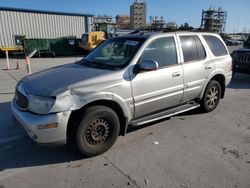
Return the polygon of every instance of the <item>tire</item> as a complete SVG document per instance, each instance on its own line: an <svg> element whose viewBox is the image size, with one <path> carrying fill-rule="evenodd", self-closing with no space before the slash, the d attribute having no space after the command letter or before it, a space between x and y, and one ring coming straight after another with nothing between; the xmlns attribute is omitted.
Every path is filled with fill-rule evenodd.
<svg viewBox="0 0 250 188"><path fill-rule="evenodd" d="M112 147L116 140L119 135L120 128L120 124L119 119L116 113L111 109L107 107L103 106L94 106L86 109L83 113L83 117L78 126L75 133L75 140L76 146L82 155L89 157L99 155L105 152Z"/></svg>
<svg viewBox="0 0 250 188"><path fill-rule="evenodd" d="M204 93L203 98L201 102L201 107L204 112L210 112L214 110L217 106L219 103L221 96L221 87L218 81L212 80L208 83L208 84Z"/></svg>

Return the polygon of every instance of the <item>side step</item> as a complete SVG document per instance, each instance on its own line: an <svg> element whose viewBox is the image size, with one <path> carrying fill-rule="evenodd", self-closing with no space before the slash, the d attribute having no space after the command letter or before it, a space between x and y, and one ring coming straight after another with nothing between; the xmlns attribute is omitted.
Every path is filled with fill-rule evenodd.
<svg viewBox="0 0 250 188"><path fill-rule="evenodd" d="M138 126L149 123L159 120L176 115L193 109L200 107L200 104L196 103L192 102L194 103L189 103L173 108L148 116L133 120L130 124L133 126Z"/></svg>

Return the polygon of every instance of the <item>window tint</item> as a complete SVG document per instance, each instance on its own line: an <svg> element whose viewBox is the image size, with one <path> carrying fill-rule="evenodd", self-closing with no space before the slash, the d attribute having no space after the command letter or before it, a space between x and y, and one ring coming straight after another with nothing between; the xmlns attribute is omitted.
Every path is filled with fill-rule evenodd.
<svg viewBox="0 0 250 188"><path fill-rule="evenodd" d="M183 54L184 58L184 62L194 61L197 60L204 59L206 56L206 54L203 46L198 36L180 36L180 38Z"/></svg>
<svg viewBox="0 0 250 188"><path fill-rule="evenodd" d="M216 37L215 36L207 35L203 35L203 37L207 43L210 48L212 52L215 56L221 56L226 55L228 54L226 49L222 42Z"/></svg>
<svg viewBox="0 0 250 188"><path fill-rule="evenodd" d="M198 54L194 38L192 37L194 36L181 36L180 38L183 54L184 58L184 62L192 61L198 59Z"/></svg>
<svg viewBox="0 0 250 188"><path fill-rule="evenodd" d="M175 64L178 64L177 59L177 55L176 48L175 44L174 37L163 37L165 38L160 38L155 40L150 44L146 48L143 53L141 57L141 60L154 60L158 62L159 66L159 68Z"/></svg>
<svg viewBox="0 0 250 188"><path fill-rule="evenodd" d="M198 52L199 59L204 59L206 57L206 53L203 45L200 40L198 36L194 36L197 48Z"/></svg>

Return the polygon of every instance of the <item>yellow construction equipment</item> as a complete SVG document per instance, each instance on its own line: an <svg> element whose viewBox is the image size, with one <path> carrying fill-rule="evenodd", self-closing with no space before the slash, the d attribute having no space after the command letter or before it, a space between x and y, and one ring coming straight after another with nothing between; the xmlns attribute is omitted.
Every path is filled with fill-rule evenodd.
<svg viewBox="0 0 250 188"><path fill-rule="evenodd" d="M116 33L115 24L111 23L97 23L95 24L94 25L94 31L88 33L82 34L82 42L78 45L82 48L88 51L92 50L93 49L102 42L108 38L116 36Z"/></svg>
<svg viewBox="0 0 250 188"><path fill-rule="evenodd" d="M106 40L105 32L101 31L93 31L95 32L90 32L82 35L82 43L79 44L81 48L85 49L85 50L89 51L93 49L98 45L105 40Z"/></svg>

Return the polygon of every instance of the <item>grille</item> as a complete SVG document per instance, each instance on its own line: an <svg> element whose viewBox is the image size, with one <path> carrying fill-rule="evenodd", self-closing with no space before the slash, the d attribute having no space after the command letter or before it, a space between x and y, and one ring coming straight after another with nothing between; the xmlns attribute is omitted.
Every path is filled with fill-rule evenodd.
<svg viewBox="0 0 250 188"><path fill-rule="evenodd" d="M23 110L26 110L28 107L28 98L20 92L17 90L16 89L16 94L15 99L16 97L16 103L19 108Z"/></svg>
<svg viewBox="0 0 250 188"><path fill-rule="evenodd" d="M238 60L239 62L250 63L250 53L241 53L238 58Z"/></svg>

